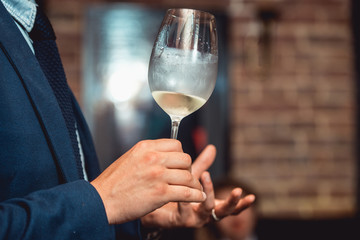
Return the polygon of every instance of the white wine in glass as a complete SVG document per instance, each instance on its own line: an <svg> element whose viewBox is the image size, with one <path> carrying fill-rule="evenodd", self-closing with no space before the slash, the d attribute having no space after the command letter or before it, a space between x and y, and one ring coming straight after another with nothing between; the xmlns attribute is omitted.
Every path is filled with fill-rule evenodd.
<svg viewBox="0 0 360 240"><path fill-rule="evenodd" d="M197 110L204 105L211 95L214 89L217 77L218 61L218 49L215 17L209 13L197 10L187 9L169 9L166 14L161 25L152 51L149 68L148 77L150 89L153 97L159 106L170 116L172 124L171 138L177 138L178 127L182 119Z"/></svg>

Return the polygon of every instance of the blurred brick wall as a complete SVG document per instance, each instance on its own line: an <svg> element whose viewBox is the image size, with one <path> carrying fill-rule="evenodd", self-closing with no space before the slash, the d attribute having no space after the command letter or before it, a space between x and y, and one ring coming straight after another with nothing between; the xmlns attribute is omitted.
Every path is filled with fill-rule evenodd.
<svg viewBox="0 0 360 240"><path fill-rule="evenodd" d="M321 217L348 216L355 211L355 200L356 168L354 147L355 133L354 95L352 43L350 28L350 0L185 0L140 0L131 2L164 7L189 7L212 11L225 11L229 16L229 37L230 60L229 71L231 90L229 97L231 101L230 122L231 176L249 181L257 190L261 198L260 207L261 213L266 217L302 217L306 218ZM59 48L70 85L81 102L82 37L84 12L89 4L115 1L87 0L47 0L47 11L57 34Z"/></svg>
<svg viewBox="0 0 360 240"><path fill-rule="evenodd" d="M285 0L283 1L247 1L237 1L230 12L232 19L230 47L232 51L230 71L232 88L231 97L231 123L232 133L231 137L232 175L241 178L245 178L256 186L262 197L261 211L268 216L278 216L282 213L289 216L308 217L322 217L352 214L355 204L355 170L354 134L355 130L353 66L351 29L349 19L349 1L323 0Z"/></svg>

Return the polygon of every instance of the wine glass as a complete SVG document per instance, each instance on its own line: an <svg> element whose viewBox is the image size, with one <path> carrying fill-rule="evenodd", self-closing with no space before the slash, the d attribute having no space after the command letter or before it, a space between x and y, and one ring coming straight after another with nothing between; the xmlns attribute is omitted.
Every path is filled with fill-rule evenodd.
<svg viewBox="0 0 360 240"><path fill-rule="evenodd" d="M161 25L155 42L153 47L149 66L148 79L151 92L153 97L159 106L170 116L172 124L171 137L176 139L180 123L183 118L194 112L204 105L209 98L213 91L216 83L218 64L218 50L216 24L215 17L209 13L202 11L190 9L168 9Z"/></svg>

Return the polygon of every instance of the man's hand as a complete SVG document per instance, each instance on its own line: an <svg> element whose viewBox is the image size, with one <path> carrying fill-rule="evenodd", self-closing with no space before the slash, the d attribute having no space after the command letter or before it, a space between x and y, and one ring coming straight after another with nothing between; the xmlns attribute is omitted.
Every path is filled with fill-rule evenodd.
<svg viewBox="0 0 360 240"><path fill-rule="evenodd" d="M188 169L191 167L191 157L187 154L183 153L181 144L179 141L171 139L163 139L159 140L152 140L142 141L137 144L112 164L97 178L91 182L98 192L104 204L108 220L110 224L116 224L130 221L145 215L169 202L200 202L205 200L206 196L198 179L191 174Z"/></svg>
<svg viewBox="0 0 360 240"><path fill-rule="evenodd" d="M206 200L200 203L182 203L184 202L176 203L172 202L167 204L151 213L141 218L142 224L147 227L159 227L163 228L182 227L200 227L212 220L211 213L212 209L215 209L216 216L221 219L229 215L234 215L240 213L242 210L248 208L255 199L255 195L249 195L241 198L242 191L239 187L233 190L226 200L218 200L214 198L214 192L210 174L206 171L211 165L215 159L216 151L215 147L211 145L208 145L196 160L192 166L192 173L195 178L200 178L205 192L207 196Z"/></svg>

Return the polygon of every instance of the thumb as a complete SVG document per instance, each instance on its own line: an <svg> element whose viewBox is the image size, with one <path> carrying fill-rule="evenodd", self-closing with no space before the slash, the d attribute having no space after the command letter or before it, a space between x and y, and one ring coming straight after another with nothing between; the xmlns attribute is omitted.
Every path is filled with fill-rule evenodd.
<svg viewBox="0 0 360 240"><path fill-rule="evenodd" d="M208 145L200 154L195 160L193 164L192 165L192 174L193 174L195 178L199 179L202 173L208 169L211 166L215 159L216 153L216 149L214 145Z"/></svg>

